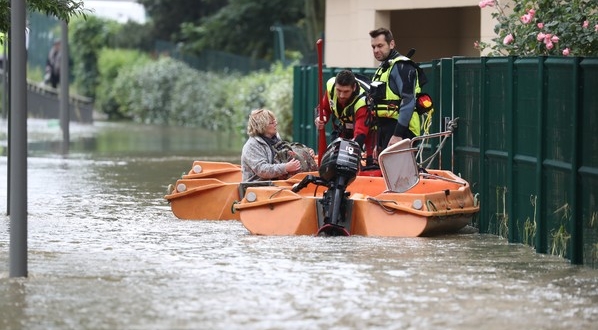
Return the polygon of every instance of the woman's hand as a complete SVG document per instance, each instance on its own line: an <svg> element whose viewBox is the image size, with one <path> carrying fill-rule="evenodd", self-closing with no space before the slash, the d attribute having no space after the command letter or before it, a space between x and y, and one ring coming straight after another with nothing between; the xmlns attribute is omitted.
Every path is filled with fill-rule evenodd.
<svg viewBox="0 0 598 330"><path fill-rule="evenodd" d="M293 173L298 172L301 168L301 164L299 161L299 160L293 158L288 162L285 165L285 169L287 173Z"/></svg>

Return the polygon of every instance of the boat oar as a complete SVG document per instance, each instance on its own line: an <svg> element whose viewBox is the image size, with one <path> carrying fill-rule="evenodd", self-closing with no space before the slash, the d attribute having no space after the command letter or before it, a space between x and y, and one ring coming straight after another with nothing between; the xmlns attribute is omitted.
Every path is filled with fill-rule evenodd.
<svg viewBox="0 0 598 330"><path fill-rule="evenodd" d="M319 109L319 105L322 99L323 71L323 39L318 39L316 43L317 48L318 62L318 98L317 105L318 103L319 120L323 122L323 112ZM318 164L320 167L323 156L325 150L327 146L326 143L326 137L325 128L323 125L318 131Z"/></svg>

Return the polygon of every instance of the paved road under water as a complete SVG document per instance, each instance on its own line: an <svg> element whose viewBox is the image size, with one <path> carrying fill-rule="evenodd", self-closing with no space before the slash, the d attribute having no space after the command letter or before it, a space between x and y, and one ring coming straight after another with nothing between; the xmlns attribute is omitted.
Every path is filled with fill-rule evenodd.
<svg viewBox="0 0 598 330"><path fill-rule="evenodd" d="M167 185L189 169L194 157L231 160L228 156L212 154L215 142L194 131L122 126L100 123L91 128L74 127L71 134L86 141L65 157L53 153L52 141L31 145L28 163L28 278L8 278L9 216L0 216L0 329L486 329L592 329L598 324L598 270L572 265L565 259L535 253L533 249L492 235L462 234L430 238L324 237L267 237L250 235L238 221L186 221L175 218L163 197ZM0 158L0 210L6 211L7 158ZM47 128L47 122L33 121L28 129L48 135L58 128Z"/></svg>

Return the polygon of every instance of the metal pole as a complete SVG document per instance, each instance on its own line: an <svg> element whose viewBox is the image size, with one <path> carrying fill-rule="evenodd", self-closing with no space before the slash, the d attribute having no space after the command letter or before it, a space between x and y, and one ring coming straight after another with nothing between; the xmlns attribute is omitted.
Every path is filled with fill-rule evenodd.
<svg viewBox="0 0 598 330"><path fill-rule="evenodd" d="M9 258L10 262L9 277L27 277L27 134L26 61L25 38L25 19L26 13L25 0L11 0L11 33L10 44L11 60L10 64L11 80L11 112L9 124L11 131L9 146L11 152L9 162L13 179L9 188L11 193L10 206L10 237Z"/></svg>
<svg viewBox="0 0 598 330"><path fill-rule="evenodd" d="M270 31L272 31L276 33L276 39L278 46L280 62L284 65L286 64L285 53L284 36L284 32L281 26L276 25L270 27Z"/></svg>
<svg viewBox="0 0 598 330"><path fill-rule="evenodd" d="M60 117L60 123L63 134L62 151L63 155L68 154L69 150L70 133L69 126L70 117L69 108L69 81L68 40L68 26L65 21L61 21L61 32L60 55L60 91L59 95Z"/></svg>
<svg viewBox="0 0 598 330"><path fill-rule="evenodd" d="M9 63L11 63L9 50L8 45L10 41L10 30L5 34L4 45L3 71L4 75L3 77L4 81L4 87L3 102L4 114L10 124L10 73L9 75L10 70ZM10 181L11 174L10 161L7 165L7 205L6 214L10 216L10 187L11 179ZM9 123L8 128L7 137L10 142L11 135L11 128ZM10 159L10 148L8 148L7 153L7 159Z"/></svg>
<svg viewBox="0 0 598 330"><path fill-rule="evenodd" d="M9 34L8 32L4 34L3 49L3 60L2 64L3 82L3 117L6 118L8 117L8 109L9 105L8 96L9 92L8 85L8 67L9 63L8 58L8 50Z"/></svg>

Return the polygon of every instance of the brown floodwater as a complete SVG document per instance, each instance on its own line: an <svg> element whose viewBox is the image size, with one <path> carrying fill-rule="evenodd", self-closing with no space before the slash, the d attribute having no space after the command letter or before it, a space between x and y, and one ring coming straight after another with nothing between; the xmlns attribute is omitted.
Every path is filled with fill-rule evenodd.
<svg viewBox="0 0 598 330"><path fill-rule="evenodd" d="M508 243L504 238L471 232L430 238L335 237L270 237L250 235L239 221L193 221L176 219L163 197L168 185L189 169L194 159L237 161L242 139L193 129L154 127L126 124L95 123L91 126L73 126L71 152L67 155L58 154L60 131L53 121L30 120L28 126L30 139L28 165L28 277L9 279L10 218L7 214L7 150L0 158L0 287L0 329L487 329L590 329L598 325L598 270L572 265L566 259L536 253L528 246Z"/></svg>

